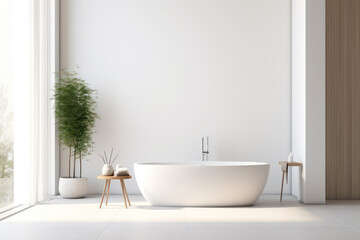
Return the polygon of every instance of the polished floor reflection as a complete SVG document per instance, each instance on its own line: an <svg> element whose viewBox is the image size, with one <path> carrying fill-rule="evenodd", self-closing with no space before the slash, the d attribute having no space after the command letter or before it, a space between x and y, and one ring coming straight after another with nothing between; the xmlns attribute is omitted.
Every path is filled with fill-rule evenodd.
<svg viewBox="0 0 360 240"><path fill-rule="evenodd" d="M133 206L128 209L124 207L121 195L111 195L109 199L109 204L101 209L98 208L100 196L90 196L84 199L70 200L58 198L45 202L4 220L0 222L1 239L10 239L64 239L68 240L75 239L134 239L138 240L149 239L159 240L164 239L183 239L187 240L204 239L208 240L217 239L244 239L248 240L255 239L291 239L298 240L324 239L328 240L342 239L346 240L359 239L360 233L360 201L329 201L327 205L304 205L296 201L293 197L285 196L283 203L278 203L279 196L266 195L261 197L256 206L250 207L228 208L197 208L155 207L151 206L139 195L129 195Z"/></svg>

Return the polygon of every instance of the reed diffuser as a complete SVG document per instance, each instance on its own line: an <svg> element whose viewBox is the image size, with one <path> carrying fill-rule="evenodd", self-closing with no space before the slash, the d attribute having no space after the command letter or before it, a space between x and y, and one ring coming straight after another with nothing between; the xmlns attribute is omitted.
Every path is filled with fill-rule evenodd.
<svg viewBox="0 0 360 240"><path fill-rule="evenodd" d="M101 158L104 164L102 170L102 175L109 176L115 175L114 174L114 169L112 165L118 156L120 154L118 154L112 159L113 152L113 148L112 148L109 159L107 156L106 151L104 151L104 156L98 153L98 154Z"/></svg>

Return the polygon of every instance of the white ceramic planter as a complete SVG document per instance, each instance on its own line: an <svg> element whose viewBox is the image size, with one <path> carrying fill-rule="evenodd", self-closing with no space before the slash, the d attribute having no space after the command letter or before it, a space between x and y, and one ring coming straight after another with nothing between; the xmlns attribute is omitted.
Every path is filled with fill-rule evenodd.
<svg viewBox="0 0 360 240"><path fill-rule="evenodd" d="M59 183L59 192L62 197L67 198L79 198L83 197L87 194L88 188L88 179L86 178L60 178Z"/></svg>
<svg viewBox="0 0 360 240"><path fill-rule="evenodd" d="M102 175L109 176L115 175L114 174L114 169L111 164L104 164L103 168L102 169Z"/></svg>

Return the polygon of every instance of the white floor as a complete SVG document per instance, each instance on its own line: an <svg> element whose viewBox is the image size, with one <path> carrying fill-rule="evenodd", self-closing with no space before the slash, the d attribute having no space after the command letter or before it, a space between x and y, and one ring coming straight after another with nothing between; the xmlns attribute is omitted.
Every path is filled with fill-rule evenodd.
<svg viewBox="0 0 360 240"><path fill-rule="evenodd" d="M155 207L151 206L139 195L130 195L133 206L126 210L123 205L122 196L113 194L109 199L109 205L99 209L100 196L90 196L84 199L72 200L57 198L35 206L0 222L0 239L21 239L48 240L117 239L127 240L132 239L142 240L149 239L159 240L224 239L228 240L237 239L251 240L256 239L265 239L322 240L339 239L343 240L360 239L360 201L329 201L327 205L303 205L290 196L285 197L283 203L279 203L278 196L262 196L256 206L250 207L228 208L189 208Z"/></svg>

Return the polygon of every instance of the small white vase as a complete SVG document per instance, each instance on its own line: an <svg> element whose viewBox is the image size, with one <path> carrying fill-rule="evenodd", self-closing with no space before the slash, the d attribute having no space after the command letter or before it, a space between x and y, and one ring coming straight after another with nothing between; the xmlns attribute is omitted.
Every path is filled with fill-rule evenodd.
<svg viewBox="0 0 360 240"><path fill-rule="evenodd" d="M104 164L103 168L102 169L102 175L108 176L112 176L114 173L114 169L111 164Z"/></svg>

